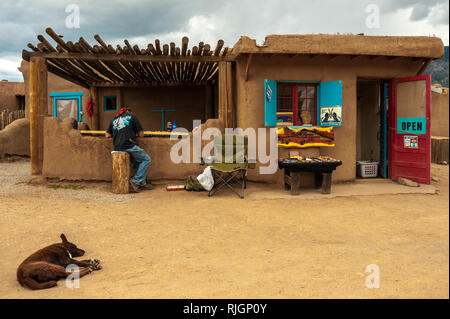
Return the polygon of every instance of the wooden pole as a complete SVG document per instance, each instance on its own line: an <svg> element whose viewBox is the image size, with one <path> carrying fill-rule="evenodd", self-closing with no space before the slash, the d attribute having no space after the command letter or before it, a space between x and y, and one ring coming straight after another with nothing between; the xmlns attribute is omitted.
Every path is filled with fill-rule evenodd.
<svg viewBox="0 0 450 319"><path fill-rule="evenodd" d="M447 137L431 137L431 162L434 163L441 164L444 162L449 162L449 138Z"/></svg>
<svg viewBox="0 0 450 319"><path fill-rule="evenodd" d="M234 122L233 124L234 114L233 98L232 81L232 67L231 62L219 62L218 91L219 100L218 103L218 112L219 118L224 124L224 128L234 128Z"/></svg>
<svg viewBox="0 0 450 319"><path fill-rule="evenodd" d="M30 152L31 174L34 175L38 175L42 174L43 158L43 127L44 117L47 116L48 110L47 66L44 58L32 58L30 61L30 76L29 74L30 96Z"/></svg>
<svg viewBox="0 0 450 319"><path fill-rule="evenodd" d="M331 192L331 191L332 173L323 173L322 189L322 193L325 194L330 194Z"/></svg>
<svg viewBox="0 0 450 319"><path fill-rule="evenodd" d="M227 80L226 75L227 77L226 70L226 63L219 62L219 66L218 89L218 117L223 123L225 128L229 127L228 126L226 114L227 112L227 95L226 88L227 90L226 84Z"/></svg>
<svg viewBox="0 0 450 319"><path fill-rule="evenodd" d="M89 91L90 93L90 97L94 105L93 113L90 119L90 126L91 130L98 130L99 128L99 107L100 107L99 103L98 92L98 88L94 86L91 86Z"/></svg>
<svg viewBox="0 0 450 319"><path fill-rule="evenodd" d="M112 155L112 192L116 194L128 194L129 192L130 167L130 157L129 153L125 152L113 152Z"/></svg>
<svg viewBox="0 0 450 319"><path fill-rule="evenodd" d="M230 62L226 62L227 68L227 121L230 128L234 128L235 127L234 118L235 117L234 110L234 101L233 86L232 67L232 63Z"/></svg>
<svg viewBox="0 0 450 319"><path fill-rule="evenodd" d="M212 118L212 116L213 108L212 110L213 104L212 93L212 89L211 85L206 85L205 88L205 123L208 119Z"/></svg>

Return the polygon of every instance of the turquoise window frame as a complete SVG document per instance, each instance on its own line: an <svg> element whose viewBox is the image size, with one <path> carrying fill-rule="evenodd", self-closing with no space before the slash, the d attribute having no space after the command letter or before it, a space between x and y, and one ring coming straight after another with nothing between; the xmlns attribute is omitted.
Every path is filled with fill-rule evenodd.
<svg viewBox="0 0 450 319"><path fill-rule="evenodd" d="M106 112L113 112L117 111L118 105L117 100L117 96L104 96L103 103L105 113ZM106 107L106 99L108 98L115 98L116 103L115 108L114 110L107 110Z"/></svg>
<svg viewBox="0 0 450 319"><path fill-rule="evenodd" d="M57 117L57 112L56 101L58 100L62 100L66 99L66 100L70 99L70 100L74 99L78 100L78 122L82 122L81 115L81 104L82 96L85 94L82 92L61 92L57 93L50 93L50 97L52 97L53 101L53 117Z"/></svg>
<svg viewBox="0 0 450 319"><path fill-rule="evenodd" d="M316 84L316 126L319 126L320 121L319 102L320 85L318 85L322 82L318 81L275 81L278 83L291 83L298 84L296 83L312 84ZM306 127L304 126L289 126L295 129L303 127ZM310 126L305 126L308 127Z"/></svg>

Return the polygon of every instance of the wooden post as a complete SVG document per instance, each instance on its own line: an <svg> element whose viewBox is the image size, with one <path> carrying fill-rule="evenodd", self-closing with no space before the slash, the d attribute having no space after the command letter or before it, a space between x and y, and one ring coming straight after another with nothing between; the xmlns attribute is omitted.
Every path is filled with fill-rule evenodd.
<svg viewBox="0 0 450 319"><path fill-rule="evenodd" d="M437 137L433 136L432 138L431 136L431 162L434 163L441 164L445 162L449 163L449 138L447 137Z"/></svg>
<svg viewBox="0 0 450 319"><path fill-rule="evenodd" d="M323 194L330 194L331 192L331 187L332 173L323 173L322 191Z"/></svg>
<svg viewBox="0 0 450 319"><path fill-rule="evenodd" d="M291 195L299 195L300 193L300 172L292 171L291 172Z"/></svg>
<svg viewBox="0 0 450 319"><path fill-rule="evenodd" d="M300 193L300 172L294 171L290 171L285 168L284 171L284 182L285 190L290 190L291 195L299 195Z"/></svg>
<svg viewBox="0 0 450 319"><path fill-rule="evenodd" d="M212 111L213 104L212 93L212 89L211 85L206 85L205 88L205 117L204 121L205 123L208 119L212 118Z"/></svg>
<svg viewBox="0 0 450 319"><path fill-rule="evenodd" d="M219 104L218 108L219 118L224 124L224 128L234 128L234 108L233 97L232 66L231 62L219 62L218 91L219 99L218 104Z"/></svg>
<svg viewBox="0 0 450 319"><path fill-rule="evenodd" d="M45 58L36 57L30 59L30 66L29 81L30 89L29 93L30 97L30 157L31 175L38 175L42 174L43 160L43 127L44 117L47 116L48 110L48 97L47 68Z"/></svg>
<svg viewBox="0 0 450 319"><path fill-rule="evenodd" d="M113 152L112 155L112 192L116 194L129 194L129 183L131 167L130 166L130 157L129 153L125 152Z"/></svg>

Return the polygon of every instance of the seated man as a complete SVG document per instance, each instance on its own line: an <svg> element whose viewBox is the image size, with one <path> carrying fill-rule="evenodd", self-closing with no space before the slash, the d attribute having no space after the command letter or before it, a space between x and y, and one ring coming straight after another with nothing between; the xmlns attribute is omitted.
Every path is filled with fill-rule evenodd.
<svg viewBox="0 0 450 319"><path fill-rule="evenodd" d="M139 192L143 189L152 189L152 185L146 185L146 177L148 169L151 160L148 154L136 144L136 136L142 137L144 136L144 132L139 121L136 116L132 115L131 109L125 108L121 108L121 109L112 120L105 134L107 138L113 137L114 151L121 151L129 153L134 175L130 180L131 189L135 192Z"/></svg>

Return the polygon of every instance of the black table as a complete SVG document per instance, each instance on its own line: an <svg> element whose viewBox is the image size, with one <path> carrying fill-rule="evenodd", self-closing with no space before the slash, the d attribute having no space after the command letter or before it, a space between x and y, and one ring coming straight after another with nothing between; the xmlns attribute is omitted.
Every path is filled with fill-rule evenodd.
<svg viewBox="0 0 450 319"><path fill-rule="evenodd" d="M326 161L291 161L279 160L278 163L279 168L284 170L284 180L285 190L290 190L292 195L299 195L300 181L300 172L315 172L315 188L322 188L322 194L331 194L331 185L332 173L338 166L342 165L342 161L334 161L330 162Z"/></svg>

